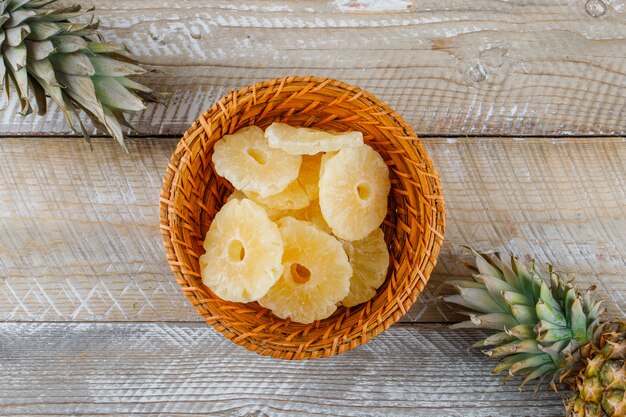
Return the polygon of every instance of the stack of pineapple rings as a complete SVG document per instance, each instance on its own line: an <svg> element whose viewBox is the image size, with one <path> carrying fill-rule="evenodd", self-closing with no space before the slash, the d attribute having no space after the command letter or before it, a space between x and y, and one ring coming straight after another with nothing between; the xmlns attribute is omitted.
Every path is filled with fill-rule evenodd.
<svg viewBox="0 0 626 417"><path fill-rule="evenodd" d="M204 242L205 253L200 258L203 283L222 299L237 302L257 301L281 318L303 323L308 323L329 317L340 304L350 307L369 300L384 281L389 263L389 252L380 226L387 214L387 197L390 190L389 171L381 156L363 141L362 133L353 131L340 133L274 123L264 131L256 126L246 127L219 140L215 145L212 159L216 172L230 182L235 190L213 220Z"/></svg>

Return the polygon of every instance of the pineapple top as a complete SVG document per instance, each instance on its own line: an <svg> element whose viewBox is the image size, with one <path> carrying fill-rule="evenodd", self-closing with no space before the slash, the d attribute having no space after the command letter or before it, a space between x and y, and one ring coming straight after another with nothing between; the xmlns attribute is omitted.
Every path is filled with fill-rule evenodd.
<svg viewBox="0 0 626 417"><path fill-rule="evenodd" d="M11 86L16 90L21 106L21 114L26 115L32 112L30 93L34 94L39 114L46 114L48 96L58 105L71 129L89 139L88 134L79 116L81 112L85 113L97 128L107 132L124 146L124 134L121 126L129 126L123 113L144 110L144 101L156 101L156 96L150 88L126 78L130 75L142 74L147 71L123 53L128 51L122 46L103 42L97 30L99 22L78 23L71 21L85 14L78 5L55 9L43 8L57 0L0 0L0 45L2 58L0 62L0 74L5 92L8 97Z"/></svg>
<svg viewBox="0 0 626 417"><path fill-rule="evenodd" d="M497 254L480 253L473 251L476 257L476 267L469 266L473 273L472 280L462 280L449 282L457 289L459 294L445 297L446 301L468 308L470 320L454 325L455 328L479 328L495 330L494 334L476 343L473 347L485 347L487 356L502 358L493 372L508 371L508 376L520 375L523 379L522 386L531 380L550 378L553 386L556 380L561 381L579 362L579 349L591 341L595 331L599 327L602 312L601 303L593 300L591 290L583 294L570 282L566 282L548 265L549 280L545 278L532 262L528 266L513 256L508 262Z"/></svg>

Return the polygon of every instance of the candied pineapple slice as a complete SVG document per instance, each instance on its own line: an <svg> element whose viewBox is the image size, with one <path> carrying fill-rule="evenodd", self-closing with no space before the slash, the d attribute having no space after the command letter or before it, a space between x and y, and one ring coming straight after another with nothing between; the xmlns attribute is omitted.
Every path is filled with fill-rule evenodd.
<svg viewBox="0 0 626 417"><path fill-rule="evenodd" d="M228 202L234 199L240 200L246 198L246 196L242 191L235 189L229 196L227 199L227 203Z"/></svg>
<svg viewBox="0 0 626 417"><path fill-rule="evenodd" d="M318 187L320 170L323 154L320 153L312 156L306 155L302 155L302 162L297 180L304 189L310 201L318 199L319 195L319 185Z"/></svg>
<svg viewBox="0 0 626 417"><path fill-rule="evenodd" d="M352 269L347 256L338 240L306 222L289 217L278 220L279 229L284 244L283 265L283 273L276 283L258 302L263 306L272 310L275 315L283 319L288 318L294 321L306 324L329 317L337 308L337 304L348 294Z"/></svg>
<svg viewBox="0 0 626 417"><path fill-rule="evenodd" d="M278 193L267 197L263 197L256 193L252 192L245 192L246 196L265 207L269 213L274 213L278 211L289 210L296 210L305 207L309 204L309 199L303 187L299 183L298 181L293 181L282 191Z"/></svg>
<svg viewBox="0 0 626 417"><path fill-rule="evenodd" d="M329 234L333 233L331 229L326 222L322 214L320 209L318 200L313 200L308 206L303 208L299 210L289 212L289 215L297 219L309 222L323 231ZM285 214L281 217L283 217L287 214Z"/></svg>
<svg viewBox="0 0 626 417"><path fill-rule="evenodd" d="M226 135L215 143L212 159L216 172L221 176L227 179L237 190L254 192L264 197L279 193L297 178L302 160L301 156L288 154L279 149L270 148L262 130L256 126L251 126L239 130L231 135Z"/></svg>
<svg viewBox="0 0 626 417"><path fill-rule="evenodd" d="M239 302L254 301L265 295L270 288L276 283L282 272L283 243L277 225L271 221L263 208L249 199L233 199L225 204L216 215L208 231L203 245L206 252L200 258L202 282L219 297L225 300Z"/></svg>
<svg viewBox="0 0 626 417"><path fill-rule="evenodd" d="M244 192L248 197L266 208L272 219L282 213L284 215L285 211L302 209L308 206L310 201L317 199L319 194L318 184L320 167L322 158L322 154L318 154L313 156L303 156L301 165L298 177L281 192L267 197L261 197L258 193L250 192Z"/></svg>
<svg viewBox="0 0 626 417"><path fill-rule="evenodd" d="M375 294L377 289L385 280L389 264L389 254L382 229L377 228L364 239L356 241L342 241L342 244L348 256L351 265L353 269L353 274L350 280L350 293L342 300L342 304L349 307L355 306L372 298Z"/></svg>
<svg viewBox="0 0 626 417"><path fill-rule="evenodd" d="M380 226L387 213L387 199L390 189L389 171L381 156L367 144L358 148L345 148L333 155L325 155L322 161L319 185L319 200L322 214L335 235L342 239L351 241L362 239Z"/></svg>
<svg viewBox="0 0 626 417"><path fill-rule="evenodd" d="M272 123L265 132L270 147L283 150L285 152L294 155L314 155L321 152L337 151L345 147L358 147L363 145L363 134L357 131L341 132L327 131L313 128L295 127L282 123Z"/></svg>

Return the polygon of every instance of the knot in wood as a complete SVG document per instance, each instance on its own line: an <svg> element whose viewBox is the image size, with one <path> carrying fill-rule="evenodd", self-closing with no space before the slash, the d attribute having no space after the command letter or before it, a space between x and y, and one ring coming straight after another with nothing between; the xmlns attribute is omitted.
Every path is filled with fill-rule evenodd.
<svg viewBox="0 0 626 417"><path fill-rule="evenodd" d="M487 75L486 71L480 63L476 63L476 64L470 66L468 70L467 71L467 75L470 80L471 81L476 82L480 82L486 79Z"/></svg>
<svg viewBox="0 0 626 417"><path fill-rule="evenodd" d="M601 0L588 0L585 5L585 9L588 14L594 18L599 17L605 14L607 10L606 4Z"/></svg>

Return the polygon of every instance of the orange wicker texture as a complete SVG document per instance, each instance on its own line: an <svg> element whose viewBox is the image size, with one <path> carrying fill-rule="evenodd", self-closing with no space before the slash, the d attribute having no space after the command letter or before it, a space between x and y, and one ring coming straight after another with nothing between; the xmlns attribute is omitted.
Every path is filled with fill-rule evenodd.
<svg viewBox="0 0 626 417"><path fill-rule="evenodd" d="M423 289L435 264L443 241L445 226L444 202L438 176L423 146L409 125L387 105L368 92L335 80L315 77L288 77L259 83L228 94L197 119L180 140L167 168L160 200L160 225L168 260L181 289L204 319L231 341L257 353L283 359L307 359L325 357L341 353L365 343L398 321L408 311ZM383 224L386 240L390 248L390 266L386 280L372 300L352 308L341 307L329 318L305 325L278 318L257 303L242 304L221 300L202 284L199 263L203 240L214 216L232 191L232 186L216 174L211 161L213 145L224 135L232 133L245 126L257 125L264 129L274 121L339 131L356 130L363 132L365 141L380 153L389 167L392 187L389 199L389 212Z"/></svg>

